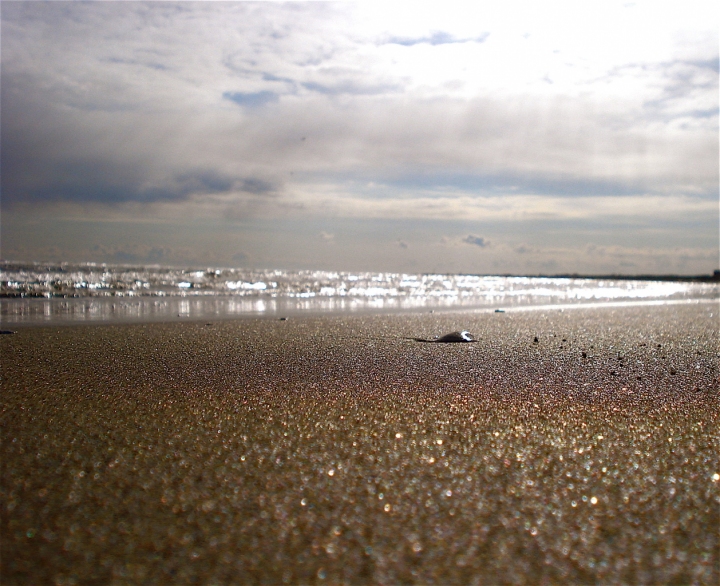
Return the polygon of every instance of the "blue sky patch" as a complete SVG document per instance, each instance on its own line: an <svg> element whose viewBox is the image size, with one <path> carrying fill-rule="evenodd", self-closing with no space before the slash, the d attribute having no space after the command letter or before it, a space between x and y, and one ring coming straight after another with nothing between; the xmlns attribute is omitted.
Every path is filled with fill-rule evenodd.
<svg viewBox="0 0 720 586"><path fill-rule="evenodd" d="M279 97L277 93L269 91L262 91L258 92L249 93L237 92L223 92L223 98L231 101L241 106L252 108L260 107L270 103L274 103L278 101Z"/></svg>
<svg viewBox="0 0 720 586"><path fill-rule="evenodd" d="M404 37L391 37L384 41L388 44L396 44L404 46L411 46L425 43L433 46L458 43L472 42L483 43L488 37L490 33L485 33L477 37L471 38L457 38L449 33L441 31L437 31L428 36L412 38Z"/></svg>

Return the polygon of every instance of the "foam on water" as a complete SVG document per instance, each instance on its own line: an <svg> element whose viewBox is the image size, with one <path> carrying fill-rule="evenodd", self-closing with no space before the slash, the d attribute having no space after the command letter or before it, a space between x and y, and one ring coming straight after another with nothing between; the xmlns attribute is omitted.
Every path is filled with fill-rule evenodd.
<svg viewBox="0 0 720 586"><path fill-rule="evenodd" d="M429 274L264 270L225 268L183 268L66 263L54 264L2 262L0 266L0 316L4 323L31 323L132 320L145 321L185 318L209 319L246 315L278 316L300 312L333 312L523 308L615 303L676 302L718 298L718 285L713 283L611 279L487 276L455 274Z"/></svg>

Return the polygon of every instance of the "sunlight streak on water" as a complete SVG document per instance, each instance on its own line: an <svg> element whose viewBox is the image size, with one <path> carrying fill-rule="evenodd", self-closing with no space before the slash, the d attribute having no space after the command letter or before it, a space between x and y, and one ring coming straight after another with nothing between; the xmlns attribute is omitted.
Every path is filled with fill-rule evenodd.
<svg viewBox="0 0 720 586"><path fill-rule="evenodd" d="M85 322L166 320L176 318L214 319L246 315L278 316L303 312L328 313L375 311L466 310L510 309L650 302L673 302L717 298L719 287L713 283L638 280L425 274L225 269L182 269L163 267L133 267L96 264L22 264L4 262L0 274L0 315L5 323Z"/></svg>

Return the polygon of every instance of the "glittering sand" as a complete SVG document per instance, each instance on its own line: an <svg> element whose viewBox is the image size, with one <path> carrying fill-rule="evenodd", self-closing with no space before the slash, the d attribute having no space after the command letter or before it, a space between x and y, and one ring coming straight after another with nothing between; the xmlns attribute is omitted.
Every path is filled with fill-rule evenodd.
<svg viewBox="0 0 720 586"><path fill-rule="evenodd" d="M719 584L720 473L717 305L463 314L265 319L205 323L28 328L2 338L2 584L221 583L479 584L566 583ZM422 344L403 337L429 337L465 327L480 340L474 344Z"/></svg>

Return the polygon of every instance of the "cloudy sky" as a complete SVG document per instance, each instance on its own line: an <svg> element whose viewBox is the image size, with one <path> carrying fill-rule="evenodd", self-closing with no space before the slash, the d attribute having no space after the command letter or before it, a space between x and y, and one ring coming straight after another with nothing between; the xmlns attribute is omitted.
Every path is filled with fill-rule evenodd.
<svg viewBox="0 0 720 586"><path fill-rule="evenodd" d="M208 266L473 273L707 273L718 268L718 7L716 1L638 2L288 2L12 2L1 3L2 259L61 260Z"/></svg>

